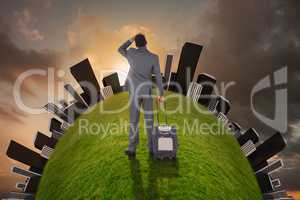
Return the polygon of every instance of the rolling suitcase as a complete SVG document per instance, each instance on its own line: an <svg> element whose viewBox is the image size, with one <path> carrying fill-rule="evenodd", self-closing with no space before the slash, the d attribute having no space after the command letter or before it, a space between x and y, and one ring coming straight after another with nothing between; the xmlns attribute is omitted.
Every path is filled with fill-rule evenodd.
<svg viewBox="0 0 300 200"><path fill-rule="evenodd" d="M176 131L176 128L168 125L166 112L165 114L164 112L165 120L165 124L160 125L159 120L159 115L157 111L157 124L154 129L154 132L152 136L152 141L153 157L157 159L175 159L176 157L178 147L178 143ZM164 104L165 109L166 108L166 104Z"/></svg>

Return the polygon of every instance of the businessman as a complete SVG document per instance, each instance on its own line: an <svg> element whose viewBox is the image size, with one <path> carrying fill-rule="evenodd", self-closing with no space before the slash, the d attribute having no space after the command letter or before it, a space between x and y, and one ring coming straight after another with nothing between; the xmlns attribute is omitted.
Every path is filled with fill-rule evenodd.
<svg viewBox="0 0 300 200"><path fill-rule="evenodd" d="M145 36L142 34L138 34L127 41L119 47L119 53L123 55L128 61L130 65L130 67L125 84L129 91L130 97L130 124L129 143L128 147L125 151L125 154L129 156L135 156L136 152L136 147L139 142L139 131L138 127L139 121L140 108L142 105L144 112L145 124L147 132L148 137L148 141L149 153L152 154L153 152L152 145L153 123L153 101L151 93L152 85L152 75L154 74L159 93L157 97L158 102L162 103L164 101L162 79L160 71L159 57L155 54L151 52L147 49L147 42ZM129 48L134 41L137 48Z"/></svg>

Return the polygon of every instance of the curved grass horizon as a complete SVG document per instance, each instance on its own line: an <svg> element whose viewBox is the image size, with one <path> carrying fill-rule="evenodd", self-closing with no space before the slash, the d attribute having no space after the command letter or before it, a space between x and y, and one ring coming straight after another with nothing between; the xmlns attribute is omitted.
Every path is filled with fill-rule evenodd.
<svg viewBox="0 0 300 200"><path fill-rule="evenodd" d="M176 124L179 143L179 147L176 160L169 160L157 161L149 157L147 147L147 138L144 129L143 117L141 114L140 129L140 144L138 145L136 159L129 159L123 154L128 144L128 133L122 129L116 134L90 134L88 128L79 134L80 120L86 120L90 123L104 126L115 123L121 123L129 120L128 108L116 114L100 113L98 108L102 106L107 110L120 108L128 102L128 93L123 92L99 103L90 112L82 114L59 141L51 158L45 167L38 191L36 199L131 199L191 199L256 200L263 199L253 172L247 160L233 136L229 134L208 134L196 129L185 130L185 125L192 125L197 119L197 123L212 125L217 123L217 119L212 115L199 113L195 106L201 109L205 109L184 96L182 104L193 104L191 112L187 113L185 109L168 116L168 123ZM179 101L175 98L166 101L168 109L175 109ZM180 94L171 94L179 97Z"/></svg>

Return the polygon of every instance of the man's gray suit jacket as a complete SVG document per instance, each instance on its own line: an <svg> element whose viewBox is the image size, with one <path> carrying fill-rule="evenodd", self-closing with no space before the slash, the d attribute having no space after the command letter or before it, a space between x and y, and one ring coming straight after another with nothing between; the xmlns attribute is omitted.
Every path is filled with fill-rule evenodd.
<svg viewBox="0 0 300 200"><path fill-rule="evenodd" d="M130 68L126 80L126 85L128 88L130 93L137 97L143 95L149 95L152 87L152 74L156 75L155 76L156 84L158 88L160 97L163 95L163 90L162 79L160 71L159 57L155 54L151 53L146 47L134 48L127 48L131 45L132 41L128 40L123 44L119 47L119 52L125 57L126 57L130 65Z"/></svg>

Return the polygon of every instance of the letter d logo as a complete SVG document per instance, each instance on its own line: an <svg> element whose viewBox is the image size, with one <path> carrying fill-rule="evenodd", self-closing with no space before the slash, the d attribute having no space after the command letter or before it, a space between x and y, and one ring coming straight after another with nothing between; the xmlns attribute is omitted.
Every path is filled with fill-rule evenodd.
<svg viewBox="0 0 300 200"><path fill-rule="evenodd" d="M274 119L271 119L257 112L254 107L253 102L253 98L254 94L264 89L269 88L271 87L271 83L270 76L266 76L266 77L260 80L254 87L251 92L251 98L250 96L251 105L251 109L255 116L264 123L269 126L278 131L283 133L287 131L287 88L283 88L277 89L275 91L275 115ZM274 84L275 86L279 86L287 83L287 67L283 67L273 73L274 77Z"/></svg>

